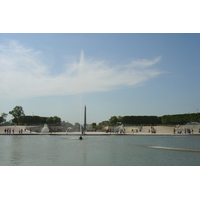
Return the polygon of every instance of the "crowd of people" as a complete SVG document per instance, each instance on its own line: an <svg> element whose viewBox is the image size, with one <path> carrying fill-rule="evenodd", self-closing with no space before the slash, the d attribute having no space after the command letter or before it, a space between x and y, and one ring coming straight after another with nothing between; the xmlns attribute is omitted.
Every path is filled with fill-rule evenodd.
<svg viewBox="0 0 200 200"><path fill-rule="evenodd" d="M4 130L5 134L14 134L15 133L15 129L7 128ZM23 129L19 129L19 134L23 134Z"/></svg>
<svg viewBox="0 0 200 200"><path fill-rule="evenodd" d="M193 134L194 130L192 129L187 128L181 129L180 130L180 126L179 128L175 129L177 128L174 128L174 134L178 133L179 134L185 133L186 134Z"/></svg>

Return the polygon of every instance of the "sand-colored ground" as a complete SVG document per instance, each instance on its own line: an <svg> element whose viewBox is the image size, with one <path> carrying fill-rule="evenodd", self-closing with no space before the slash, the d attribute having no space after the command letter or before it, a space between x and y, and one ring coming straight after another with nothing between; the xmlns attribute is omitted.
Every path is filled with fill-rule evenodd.
<svg viewBox="0 0 200 200"><path fill-rule="evenodd" d="M184 135L185 135L184 130L185 129L190 129L192 134L192 130L193 130L193 134L200 134L199 132L200 128L200 125L181 125L180 127L178 126L154 126L154 128L156 131L156 133L155 132L154 135L157 134L159 135L166 134L173 134L174 136L174 128L176 132L175 134ZM133 129L134 133L133 134L154 134L149 131L151 130L151 126L143 126L141 131L136 132L136 130L138 130L141 128L139 127L125 127L127 133L131 133ZM178 133L181 129L182 133Z"/></svg>
<svg viewBox="0 0 200 200"><path fill-rule="evenodd" d="M143 126L141 131L137 131L135 130L139 130L140 127L134 126L127 126L126 128L125 126L126 134L129 135L174 135L174 130L175 126L154 126L155 130L156 128L156 133L152 133L148 131L151 129L151 126ZM26 126L0 126L0 134L9 134L4 131L4 130L9 128L10 130L11 128L11 132L10 134L15 134L15 135L19 134L30 135L41 134L40 132L36 132L28 130L26 130ZM180 127L180 130L183 130L186 128L192 130L193 128L193 133L191 134L200 135L199 131L200 129L200 125L186 125ZM53 132L51 133L48 134L57 135L80 135L80 132ZM100 132L86 132L87 135L103 135L118 134L120 133L116 133L110 132L112 133ZM182 133L178 133L178 131L179 129L176 128L177 131L175 135L187 135L183 132L185 131L182 131ZM23 132L21 132L18 131L23 130ZM46 134L48 133L43 133ZM14 133L13 131L14 129Z"/></svg>

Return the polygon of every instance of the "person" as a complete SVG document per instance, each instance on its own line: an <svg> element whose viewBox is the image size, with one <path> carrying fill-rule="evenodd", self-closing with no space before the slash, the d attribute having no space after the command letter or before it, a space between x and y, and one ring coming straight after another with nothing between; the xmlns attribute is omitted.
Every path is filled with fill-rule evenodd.
<svg viewBox="0 0 200 200"><path fill-rule="evenodd" d="M81 141L83 139L81 135L79 138Z"/></svg>

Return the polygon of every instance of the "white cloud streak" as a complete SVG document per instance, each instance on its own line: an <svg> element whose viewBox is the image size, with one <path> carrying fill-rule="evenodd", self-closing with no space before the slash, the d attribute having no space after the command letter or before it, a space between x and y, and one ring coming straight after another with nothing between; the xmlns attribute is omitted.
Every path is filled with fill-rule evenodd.
<svg viewBox="0 0 200 200"><path fill-rule="evenodd" d="M110 66L106 61L89 60L85 59L82 51L81 53L80 60L68 63L62 73L55 75L51 73L51 67L49 66L43 61L41 52L26 48L14 41L12 41L6 46L0 45L0 69L1 73L0 84L0 92L1 98L11 98L16 99L29 98L41 96L66 95L78 94L81 92L85 93L109 91L115 89L128 86L135 86L143 83L163 73L153 67L154 65L160 61L161 57L156 58L153 60L133 60L126 65L120 66Z"/></svg>

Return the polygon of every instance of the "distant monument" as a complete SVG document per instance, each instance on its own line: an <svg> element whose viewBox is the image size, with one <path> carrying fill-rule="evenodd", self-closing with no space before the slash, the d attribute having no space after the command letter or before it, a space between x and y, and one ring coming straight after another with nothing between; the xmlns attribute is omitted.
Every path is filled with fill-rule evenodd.
<svg viewBox="0 0 200 200"><path fill-rule="evenodd" d="M84 114L84 130L86 130L86 107L85 105Z"/></svg>
<svg viewBox="0 0 200 200"><path fill-rule="evenodd" d="M44 124L44 126L41 131L41 133L49 133L49 129L47 125L48 124Z"/></svg>

